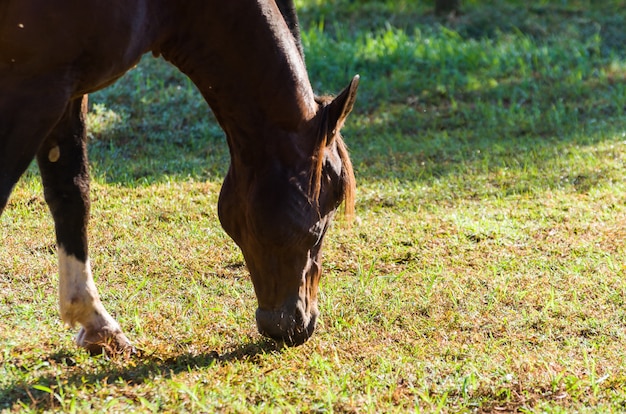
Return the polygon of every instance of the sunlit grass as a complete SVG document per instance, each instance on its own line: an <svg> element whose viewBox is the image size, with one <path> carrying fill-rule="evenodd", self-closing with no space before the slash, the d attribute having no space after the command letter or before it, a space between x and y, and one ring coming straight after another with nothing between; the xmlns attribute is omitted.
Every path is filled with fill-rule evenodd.
<svg viewBox="0 0 626 414"><path fill-rule="evenodd" d="M621 412L626 406L626 179L626 95L623 10L608 1L599 6L583 1L479 4L467 0L464 13L454 20L437 20L426 2L380 1L300 1L307 65L314 88L321 93L337 93L356 72L362 74L358 105L344 129L358 177L357 221L351 226L338 219L326 240L320 308L323 314L317 334L301 348L283 349L259 337L254 324L255 296L240 252L219 226L216 209L219 186L230 160L223 134L192 84L163 61L149 57L114 86L91 96L90 127L93 207L90 227L91 259L103 300L144 355L131 361L91 358L72 344L72 332L62 326L57 314L54 232L35 167L20 181L0 222L0 319L0 409L30 411L340 412Z"/></svg>

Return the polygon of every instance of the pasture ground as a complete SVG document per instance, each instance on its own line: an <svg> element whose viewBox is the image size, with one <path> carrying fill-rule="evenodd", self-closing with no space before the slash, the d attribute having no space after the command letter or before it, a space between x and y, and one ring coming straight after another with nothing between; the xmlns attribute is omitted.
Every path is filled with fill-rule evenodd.
<svg viewBox="0 0 626 414"><path fill-rule="evenodd" d="M116 85L91 96L92 220L90 226L91 260L104 303L144 355L131 360L90 357L71 342L74 332L61 325L57 310L57 273L53 229L35 166L21 179L0 222L0 410L27 412L174 412L623 412L626 408L626 4L622 1L465 1L462 15L439 19L431 14L432 2L405 1L298 0L309 72L316 91L337 93L356 72L363 76L358 104L344 131L354 162L358 183L357 223L337 222L326 239L320 327L312 339L301 347L286 349L259 336L254 325L255 296L240 252L219 226L216 211L218 191L229 160L224 136L191 83L160 59L146 58Z"/></svg>

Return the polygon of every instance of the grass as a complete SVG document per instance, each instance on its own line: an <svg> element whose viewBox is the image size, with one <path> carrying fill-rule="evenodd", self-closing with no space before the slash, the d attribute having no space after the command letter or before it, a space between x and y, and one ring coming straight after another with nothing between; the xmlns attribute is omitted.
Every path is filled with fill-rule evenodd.
<svg viewBox="0 0 626 414"><path fill-rule="evenodd" d="M54 232L35 166L20 181L0 222L3 246L0 250L0 408L7 411L370 412L618 412L626 410L626 198L626 53L623 49L626 8L617 0L597 4L587 1L465 2L462 15L440 20L432 14L432 3L397 0L357 2L298 0L308 67L316 91L337 93L357 71L362 77L358 106L345 127L358 179L357 223L350 227L338 221L327 238L321 296L322 319L316 336L300 348L284 349L260 337L254 325L255 296L240 252L220 228L216 213L217 193L230 159L223 134L191 83L161 60L147 58L114 86L92 95L90 117L93 208L90 235L93 267L105 304L145 355L132 360L92 358L72 344L72 332L61 325L57 310Z"/></svg>

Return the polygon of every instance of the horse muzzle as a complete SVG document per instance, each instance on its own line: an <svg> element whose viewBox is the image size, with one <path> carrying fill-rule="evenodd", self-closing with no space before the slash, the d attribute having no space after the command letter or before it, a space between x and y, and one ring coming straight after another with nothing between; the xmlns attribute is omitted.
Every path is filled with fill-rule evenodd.
<svg viewBox="0 0 626 414"><path fill-rule="evenodd" d="M260 334L278 341L282 341L289 346L297 346L302 344L310 338L315 330L317 318L319 313L315 306L309 313L297 306L290 310L282 308L275 310L267 310L258 308L256 312L256 317L257 327Z"/></svg>

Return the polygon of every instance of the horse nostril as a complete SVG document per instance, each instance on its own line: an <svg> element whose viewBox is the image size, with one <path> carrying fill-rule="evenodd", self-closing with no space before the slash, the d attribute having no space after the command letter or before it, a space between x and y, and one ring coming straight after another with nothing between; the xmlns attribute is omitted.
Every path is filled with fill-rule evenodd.
<svg viewBox="0 0 626 414"><path fill-rule="evenodd" d="M316 324L317 313L312 313L308 315L303 314L297 307L292 313L287 313L282 310L264 310L259 308L256 312L256 320L259 333L278 341L282 341L289 346L297 346L302 344L308 340L314 332Z"/></svg>

